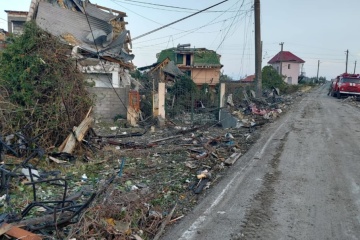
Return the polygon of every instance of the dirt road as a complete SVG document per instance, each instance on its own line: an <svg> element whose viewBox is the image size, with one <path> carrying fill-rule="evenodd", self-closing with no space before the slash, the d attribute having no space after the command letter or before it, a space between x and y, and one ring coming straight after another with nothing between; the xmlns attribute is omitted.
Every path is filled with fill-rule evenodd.
<svg viewBox="0 0 360 240"><path fill-rule="evenodd" d="M360 110L337 99L327 96L327 85L305 95L283 118L269 126L263 133L261 138L236 164L231 170L228 176L210 191L208 195L194 211L183 219L177 226L167 231L163 239L192 239L196 240L223 239L360 239Z"/></svg>

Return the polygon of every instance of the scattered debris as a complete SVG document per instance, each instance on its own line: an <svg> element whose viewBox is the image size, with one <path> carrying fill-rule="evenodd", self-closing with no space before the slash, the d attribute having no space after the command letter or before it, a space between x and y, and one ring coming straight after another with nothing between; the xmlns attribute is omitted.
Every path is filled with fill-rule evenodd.
<svg viewBox="0 0 360 240"><path fill-rule="evenodd" d="M251 91L243 92L244 98L239 100L236 94L228 94L226 107L207 112L201 112L210 108L207 102L199 100L195 107L197 112L195 116L185 113L177 116L187 120L193 118L208 118L207 124L176 125L172 119L155 118L136 127L127 128L125 124L117 122L104 126L96 125L90 115L91 109L78 122L72 121L71 127L76 126L69 133L64 130L66 139L60 146L54 143L44 152L37 143L41 136L29 137L21 131L11 134L7 133L0 137L0 227L0 234L20 238L29 235L42 238L71 239L159 239L166 226L179 220L196 205L199 196L224 176L227 169L232 167L260 136L262 126L273 121L284 113L295 97L279 96L279 91L273 89L265 99L256 99ZM11 229L22 235L12 235ZM219 111L221 116L213 123Z"/></svg>

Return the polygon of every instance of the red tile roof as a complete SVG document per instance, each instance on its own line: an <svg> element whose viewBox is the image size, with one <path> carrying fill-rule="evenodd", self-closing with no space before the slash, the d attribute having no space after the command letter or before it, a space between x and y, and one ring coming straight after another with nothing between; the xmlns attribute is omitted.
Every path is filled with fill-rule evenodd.
<svg viewBox="0 0 360 240"><path fill-rule="evenodd" d="M268 62L269 64L283 62L290 62L301 63L305 63L305 61L288 51L282 51L277 54Z"/></svg>
<svg viewBox="0 0 360 240"><path fill-rule="evenodd" d="M241 82L253 82L255 78L255 75L250 75L241 80Z"/></svg>

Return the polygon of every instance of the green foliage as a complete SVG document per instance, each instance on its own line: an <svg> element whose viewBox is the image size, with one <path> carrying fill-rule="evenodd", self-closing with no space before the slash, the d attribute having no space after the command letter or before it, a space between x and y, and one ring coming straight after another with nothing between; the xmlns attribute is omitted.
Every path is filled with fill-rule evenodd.
<svg viewBox="0 0 360 240"><path fill-rule="evenodd" d="M283 80L279 73L271 66L265 66L262 70L262 85L264 89L269 89L272 87L279 88L280 90L284 88L287 85Z"/></svg>
<svg viewBox="0 0 360 240"><path fill-rule="evenodd" d="M191 78L185 75L183 76L181 76L179 80L177 80L175 84L171 87L168 90L169 93L176 96L177 97L182 95L185 96L191 96L191 93L196 93L198 90L196 85Z"/></svg>
<svg viewBox="0 0 360 240"><path fill-rule="evenodd" d="M86 85L83 75L78 71L75 63L72 59L68 57L71 49L47 33L38 28L34 23L27 23L21 36L13 36L9 41L10 43L0 56L0 92L1 108L7 110L0 113L0 126L4 134L10 133L18 130L29 123L33 126L27 134L32 137L40 132L46 131L41 140L42 145L45 147L56 144L56 140L61 141L69 133L66 131L79 124L92 104L94 102L85 89Z"/></svg>
<svg viewBox="0 0 360 240"><path fill-rule="evenodd" d="M232 80L234 79L229 76L225 74L223 74L223 71L220 75L219 81L221 82L232 81L234 81Z"/></svg>
<svg viewBox="0 0 360 240"><path fill-rule="evenodd" d="M173 117L185 111L190 111L190 110L193 105L194 100L197 95L199 91L196 85L192 80L192 79L185 75L176 81L176 83L172 86L167 89L168 93L168 97L166 105L167 108L166 111L169 116Z"/></svg>
<svg viewBox="0 0 360 240"><path fill-rule="evenodd" d="M271 66L265 66L262 70L262 85L264 89L271 89L271 87L274 87L279 89L281 94L282 93L291 93L296 91L300 88L298 87L300 86L296 85L287 84L276 70Z"/></svg>

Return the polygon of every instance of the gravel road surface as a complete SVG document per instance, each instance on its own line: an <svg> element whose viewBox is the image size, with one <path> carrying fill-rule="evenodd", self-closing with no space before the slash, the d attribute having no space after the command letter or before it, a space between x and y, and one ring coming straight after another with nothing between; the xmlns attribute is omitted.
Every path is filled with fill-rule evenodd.
<svg viewBox="0 0 360 240"><path fill-rule="evenodd" d="M328 87L325 85L307 94L295 104L291 110L279 120L264 129L262 136L258 141L230 170L225 178L213 188L199 205L177 225L167 230L162 239L167 240L182 239L180 240L262 239L360 239L360 110L341 100L327 96Z"/></svg>

